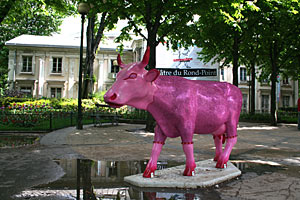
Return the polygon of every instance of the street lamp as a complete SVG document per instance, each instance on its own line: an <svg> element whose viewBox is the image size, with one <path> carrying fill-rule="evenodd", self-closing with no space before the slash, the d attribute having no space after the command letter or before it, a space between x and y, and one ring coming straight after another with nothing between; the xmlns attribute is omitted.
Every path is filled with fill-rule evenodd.
<svg viewBox="0 0 300 200"><path fill-rule="evenodd" d="M89 4L85 3L79 3L77 10L81 15L81 35L80 52L79 69L79 73L78 92L78 116L77 125L77 129L83 129L82 120L82 104L81 100L82 96L82 70L83 52L83 43L84 25L85 15L89 12L90 6L89 8Z"/></svg>

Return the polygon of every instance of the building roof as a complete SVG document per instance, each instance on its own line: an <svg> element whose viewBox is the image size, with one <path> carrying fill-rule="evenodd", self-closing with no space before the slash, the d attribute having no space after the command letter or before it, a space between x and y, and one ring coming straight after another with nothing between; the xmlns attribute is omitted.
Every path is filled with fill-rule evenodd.
<svg viewBox="0 0 300 200"><path fill-rule="evenodd" d="M41 47L62 48L74 48L76 49L80 47L80 37L78 36L70 36L62 35L56 34L58 35L48 36L26 35L22 35L10 40L5 43L5 45L9 46L28 47ZM101 50L115 50L119 44L114 42L112 38L108 36L108 39L102 40L99 45ZM130 44L124 44L124 50L131 50ZM85 49L86 46L86 41L84 38L83 45Z"/></svg>

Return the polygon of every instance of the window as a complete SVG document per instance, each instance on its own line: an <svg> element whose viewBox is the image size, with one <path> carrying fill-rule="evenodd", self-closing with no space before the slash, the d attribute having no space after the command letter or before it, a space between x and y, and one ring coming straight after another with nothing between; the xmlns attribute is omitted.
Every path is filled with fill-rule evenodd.
<svg viewBox="0 0 300 200"><path fill-rule="evenodd" d="M23 64L22 68L22 72L32 72L32 56L22 56L22 64Z"/></svg>
<svg viewBox="0 0 300 200"><path fill-rule="evenodd" d="M269 112L269 95L262 95L262 99L261 110L263 112Z"/></svg>
<svg viewBox="0 0 300 200"><path fill-rule="evenodd" d="M265 78L267 79L263 79L262 82L264 84L268 84L269 83L269 79Z"/></svg>
<svg viewBox="0 0 300 200"><path fill-rule="evenodd" d="M288 85L289 83L289 78L288 77L284 77L283 79L283 83L284 85Z"/></svg>
<svg viewBox="0 0 300 200"><path fill-rule="evenodd" d="M290 96L283 96L283 107L285 108L290 107L290 103L289 105L290 100Z"/></svg>
<svg viewBox="0 0 300 200"><path fill-rule="evenodd" d="M117 64L117 60L111 60L111 73L118 73L120 68L119 67L118 62Z"/></svg>
<svg viewBox="0 0 300 200"><path fill-rule="evenodd" d="M221 68L221 80L225 80L224 72L224 68Z"/></svg>
<svg viewBox="0 0 300 200"><path fill-rule="evenodd" d="M240 81L244 82L247 81L247 75L246 68L240 68Z"/></svg>
<svg viewBox="0 0 300 200"><path fill-rule="evenodd" d="M20 92L24 93L26 96L31 96L32 94L32 87L28 86L23 86L21 87L20 88Z"/></svg>
<svg viewBox="0 0 300 200"><path fill-rule="evenodd" d="M135 60L136 62L141 61L142 49L141 47L137 48L136 47L135 56Z"/></svg>
<svg viewBox="0 0 300 200"><path fill-rule="evenodd" d="M51 88L51 98L61 98L62 96L62 89L60 88Z"/></svg>
<svg viewBox="0 0 300 200"><path fill-rule="evenodd" d="M60 57L53 57L52 72L53 73L62 73L62 58Z"/></svg>
<svg viewBox="0 0 300 200"><path fill-rule="evenodd" d="M248 94L247 96L247 94L243 94L242 99L242 111L245 112L247 111Z"/></svg>

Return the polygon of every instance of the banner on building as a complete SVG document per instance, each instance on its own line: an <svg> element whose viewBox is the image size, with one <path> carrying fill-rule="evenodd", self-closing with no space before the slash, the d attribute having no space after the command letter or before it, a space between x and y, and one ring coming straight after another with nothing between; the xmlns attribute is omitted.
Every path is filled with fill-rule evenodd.
<svg viewBox="0 0 300 200"><path fill-rule="evenodd" d="M201 68L180 69L172 68L158 68L156 69L160 71L160 75L168 76L172 76L189 77L195 77L212 76L217 76L217 69Z"/></svg>

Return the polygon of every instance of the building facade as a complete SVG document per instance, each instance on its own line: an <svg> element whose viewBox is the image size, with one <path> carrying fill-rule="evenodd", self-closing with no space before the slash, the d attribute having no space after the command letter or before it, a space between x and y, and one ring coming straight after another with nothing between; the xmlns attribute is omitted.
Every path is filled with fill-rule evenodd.
<svg viewBox="0 0 300 200"><path fill-rule="evenodd" d="M276 88L277 107L280 108L296 107L298 98L298 81L292 80L291 78L280 75ZM271 80L266 79L261 82L257 79L255 79L255 110L258 112L270 112L271 106ZM243 101L242 112L249 112L250 92L250 88L249 84L251 80L250 76L247 74L247 70L245 66L240 66L238 70L239 83L239 87L242 92L243 96ZM225 67L219 71L220 75L220 81L232 82L232 67ZM256 74L260 73L259 67L256 67Z"/></svg>
<svg viewBox="0 0 300 200"><path fill-rule="evenodd" d="M54 98L77 98L78 96L79 59L79 39L68 40L58 36L54 37L42 36L23 35L7 42L6 45L9 49L9 70L8 79L10 89L15 89L37 98L43 97ZM113 84L117 71L118 73L116 44L113 44L114 37L108 38L108 42L101 46L94 61L94 69L95 81L93 90L94 92L108 89ZM133 56L131 48L125 48L123 52L123 58L124 62L133 62Z"/></svg>
<svg viewBox="0 0 300 200"><path fill-rule="evenodd" d="M78 98L79 58L79 38L64 38L60 36L39 36L23 35L6 42L9 49L9 73L8 77L10 88L18 90L38 98L42 97L55 98ZM194 47L184 50L175 51L167 50L166 47L160 44L156 50L156 68L168 68L185 69L199 68L212 69L217 71L216 75L209 77L205 76L199 77L185 77L190 79L197 80L226 81L232 83L232 68L228 67L220 68L220 63L204 63L196 58L201 49ZM117 44L114 43L115 36L111 35L107 35L105 41L100 43L100 48L97 52L94 62L94 80L93 91L95 92L109 89L114 82L119 69L117 62ZM296 107L298 96L298 81L294 81L287 77L281 77L280 82L277 86L277 97L278 107ZM262 112L270 112L271 89L269 80L265 80L261 83L255 79L255 110ZM122 62L127 63L136 62L142 59L146 46L146 42L142 39L136 39L125 45L122 57ZM243 95L243 112L249 111L249 96L250 92L249 83L250 79L244 66L240 66L238 71L239 73L239 86ZM259 74L259 68L255 69ZM183 59L182 63L177 61Z"/></svg>

